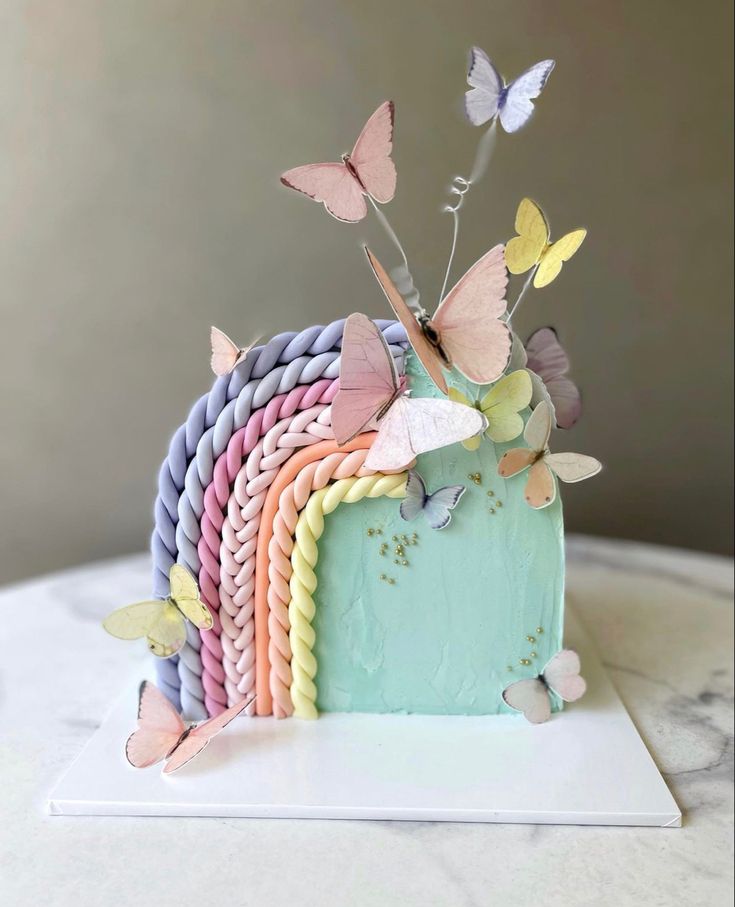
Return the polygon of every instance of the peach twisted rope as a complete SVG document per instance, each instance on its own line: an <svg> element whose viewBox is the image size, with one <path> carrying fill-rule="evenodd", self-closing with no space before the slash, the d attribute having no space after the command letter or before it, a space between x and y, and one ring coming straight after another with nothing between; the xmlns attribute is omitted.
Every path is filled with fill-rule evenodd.
<svg viewBox="0 0 735 907"><path fill-rule="evenodd" d="M223 522L220 549L220 605L222 664L227 701L230 705L254 694L256 663L254 608L256 549L262 511L268 489L277 477L282 466L297 450L333 437L330 421L331 410L329 405L319 405L276 423L254 447L236 475L227 506L227 519Z"/></svg>
<svg viewBox="0 0 735 907"><path fill-rule="evenodd" d="M291 559L294 544L293 537L300 513L313 493L325 487L332 481L359 476L374 475L374 470L365 469L364 463L369 447L348 452L338 451L305 466L293 481L280 494L268 549L268 590L267 588L270 674L270 687L273 703L273 713L277 718L289 717L293 711L290 690L292 679L290 664L291 658L289 608L291 597L289 582L292 574Z"/></svg>
<svg viewBox="0 0 735 907"><path fill-rule="evenodd" d="M215 462L212 481L204 491L204 506L200 527L201 533L197 546L200 563L199 580L202 596L212 611L215 622L214 628L201 634L201 676L204 704L209 715L219 714L227 706L227 695L224 686L224 677L221 620L231 620L225 612L220 612L220 588L221 566L220 561L221 533L225 524L225 515L231 495L232 485L245 459L253 450L262 436L268 433L282 419L293 417L301 410L310 409L316 404L330 404L338 388L338 379L322 379L311 385L299 385L288 393L276 396L264 407L252 413L246 425L233 434L225 450ZM230 636L237 635L231 629Z"/></svg>
<svg viewBox="0 0 735 907"><path fill-rule="evenodd" d="M376 498L382 496L397 498L405 496L406 472L393 475L379 473L369 476L341 479L311 495L296 524L295 543L291 557L292 574L290 580L291 599L289 609L292 683L290 690L294 716L305 718L317 718L316 706L317 690L314 680L318 666L313 651L315 637L312 622L316 610L313 595L318 584L314 570L318 557L318 541L324 530L324 517L335 510L340 503L354 503L366 498Z"/></svg>

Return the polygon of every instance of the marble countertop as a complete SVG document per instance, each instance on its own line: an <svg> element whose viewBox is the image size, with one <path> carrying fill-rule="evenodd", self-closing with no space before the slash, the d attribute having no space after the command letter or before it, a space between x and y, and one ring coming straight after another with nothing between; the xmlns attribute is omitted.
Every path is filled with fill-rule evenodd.
<svg viewBox="0 0 735 907"><path fill-rule="evenodd" d="M553 905L723 905L732 903L733 817L733 566L729 559L644 545L574 537L569 540L568 590L577 612L598 644L611 676L683 812L684 828L594 828L426 823L207 819L49 817L44 810L47 794L98 725L133 668L131 650L99 632L99 621L112 607L149 595L148 559L141 556L90 565L0 590L2 661L0 668L0 779L0 900L8 905L59 905L224 903L236 907L410 905L445 907Z"/></svg>

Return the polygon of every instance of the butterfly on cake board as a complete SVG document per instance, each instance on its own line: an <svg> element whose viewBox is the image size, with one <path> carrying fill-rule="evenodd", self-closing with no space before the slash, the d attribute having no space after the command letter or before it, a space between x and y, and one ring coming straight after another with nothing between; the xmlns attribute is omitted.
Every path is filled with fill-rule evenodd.
<svg viewBox="0 0 735 907"><path fill-rule="evenodd" d="M125 754L128 761L134 768L145 768L167 760L162 774L170 774L188 763L206 747L208 743L253 702L255 697L243 700L218 715L199 724L187 725L173 706L164 695L154 684L146 681L140 685L137 722L138 726L128 739L125 746Z"/></svg>
<svg viewBox="0 0 735 907"><path fill-rule="evenodd" d="M148 648L156 657L168 658L178 653L186 642L186 621L190 622L200 630L210 630L213 626L213 617L205 603L201 600L198 584L186 568L179 564L173 564L169 570L170 594L166 599L145 601L125 606L112 612L103 622L104 629L117 639L130 640L146 637Z"/></svg>
<svg viewBox="0 0 735 907"><path fill-rule="evenodd" d="M342 446L365 430L377 429L377 435L365 460L365 468L390 471L405 468L419 454L461 441L483 431L486 426L485 418L477 411L448 400L433 398L413 398L406 392L405 379L398 376L393 358L379 329L368 317L360 313L352 313L345 322L340 363L339 389L332 404L331 412L332 426L337 443Z"/></svg>
<svg viewBox="0 0 735 907"><path fill-rule="evenodd" d="M526 424L524 438L529 447L511 449L502 455L496 471L503 478L510 478L528 469L528 474L524 494L527 502L533 509L542 509L553 503L557 495L556 478L566 483L575 483L596 475L602 468L602 464L594 458L586 455L568 452L555 454L550 452L548 444L553 425L552 409L546 401L541 401L533 411Z"/></svg>
<svg viewBox="0 0 735 907"><path fill-rule="evenodd" d="M565 702L576 702L586 693L586 683L580 672L581 666L578 654L570 649L563 649L552 657L537 677L520 680L511 684L502 691L503 699L508 706L522 713L530 723L537 724L546 722L551 716L551 703L550 694L554 693Z"/></svg>

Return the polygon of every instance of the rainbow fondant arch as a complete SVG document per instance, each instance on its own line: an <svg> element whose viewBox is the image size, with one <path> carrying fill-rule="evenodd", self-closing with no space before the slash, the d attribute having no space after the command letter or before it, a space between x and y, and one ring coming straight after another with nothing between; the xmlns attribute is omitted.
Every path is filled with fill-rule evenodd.
<svg viewBox="0 0 735 907"><path fill-rule="evenodd" d="M561 646L564 584L563 529L560 502L537 512L525 505L522 482L507 482L497 477L497 462L505 447L485 441L475 452L456 445L418 457L417 467L432 488L462 481L468 488L449 528L441 532L401 521L395 499L404 493L405 473L376 474L363 465L375 433L362 434L340 448L333 439L330 405L337 391L343 321L276 338L252 351L230 377L217 380L175 435L160 474L153 545L155 592L166 595L168 567L177 560L198 577L202 596L215 617L212 631L189 630L180 657L158 663L160 687L193 720L220 713L229 705L256 694L252 715L314 717L318 710L403 711L455 714L485 714L503 711L502 690L508 682L534 670ZM408 347L403 329L396 322L377 322L417 397L438 393ZM405 573L373 543L371 526L381 526L385 537L417 529L421 544L412 550ZM479 390L454 373L451 382L473 399ZM381 583L386 563L398 573Z"/></svg>
<svg viewBox="0 0 735 907"><path fill-rule="evenodd" d="M158 683L170 699L194 720L221 712L229 701L235 701L255 691L255 628L253 616L254 555L261 508L267 488L289 456L306 445L331 437L328 408L339 372L339 351L344 323L342 318L326 326L279 334L262 347L255 348L230 376L216 380L210 392L197 400L185 423L176 431L159 474L152 542L154 595L168 595L168 570L175 561L182 563L202 581L203 596L215 615L215 628L202 634L189 624L186 644L177 658L157 663ZM402 357L406 344L404 328L394 322L380 321L379 325L395 357ZM221 561L217 570L217 548Z"/></svg>

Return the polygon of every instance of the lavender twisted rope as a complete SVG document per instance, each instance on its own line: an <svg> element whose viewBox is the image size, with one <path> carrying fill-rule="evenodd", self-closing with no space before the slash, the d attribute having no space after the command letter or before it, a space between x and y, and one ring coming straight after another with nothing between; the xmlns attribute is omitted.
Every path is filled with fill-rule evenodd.
<svg viewBox="0 0 735 907"><path fill-rule="evenodd" d="M339 356L344 318L323 327L315 326L298 333L290 332L279 334L263 346L255 348L229 377L216 379L211 390L195 403L186 422L175 433L159 473L159 488L155 506L155 526L151 543L154 566L153 580L154 596L165 597L168 593L168 570L177 559L197 576L200 566L197 548L205 487L212 481L214 462L225 449L230 437L246 423L252 411L265 405L276 394L288 392L297 384L309 384L321 378L336 378L339 372ZM187 642L177 659L157 660L159 684L169 698L192 719L206 718L201 680L200 635L193 627L187 625ZM378 324L389 344L405 344L405 332L397 322L379 320Z"/></svg>

